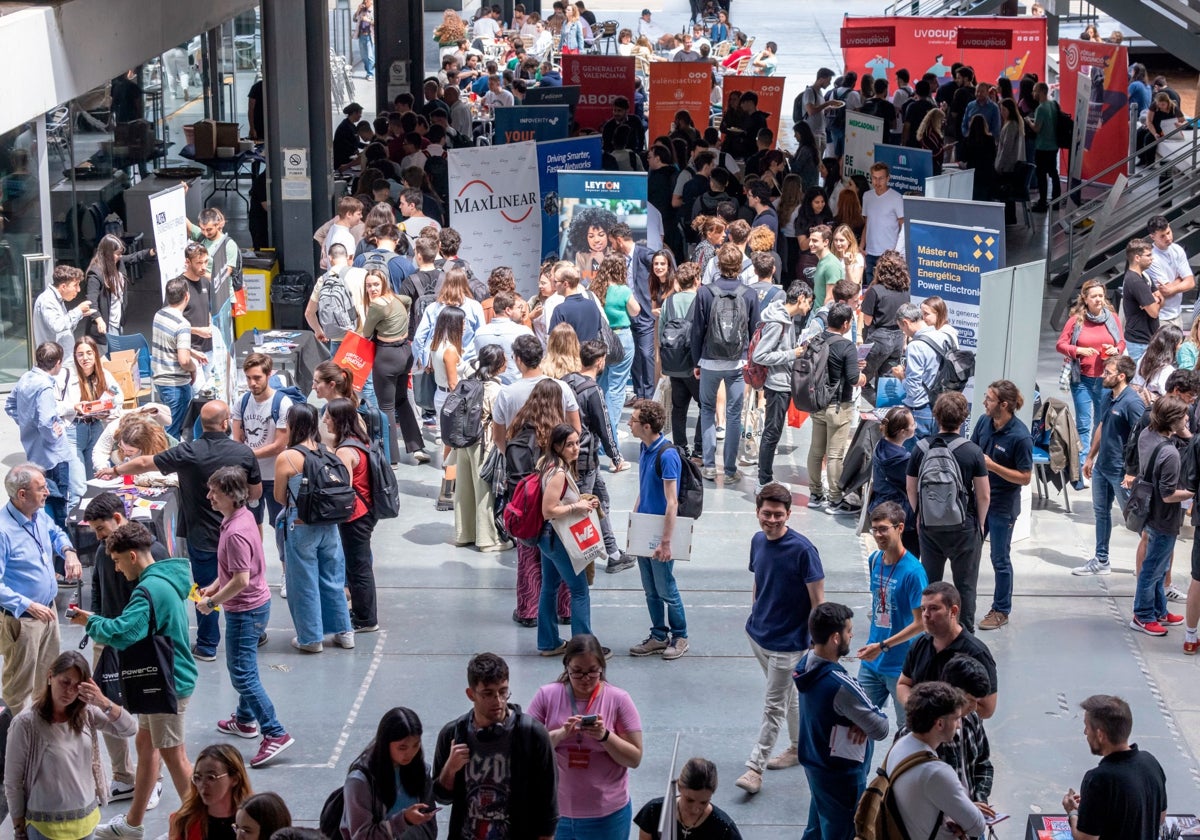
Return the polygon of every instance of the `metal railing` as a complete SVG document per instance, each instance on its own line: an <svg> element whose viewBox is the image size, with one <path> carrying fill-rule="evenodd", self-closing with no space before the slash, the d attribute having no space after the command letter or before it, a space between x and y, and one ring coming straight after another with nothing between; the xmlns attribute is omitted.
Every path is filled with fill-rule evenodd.
<svg viewBox="0 0 1200 840"><path fill-rule="evenodd" d="M994 12L1001 4L1001 0L897 0L885 9L884 14L888 16L949 16L984 15Z"/></svg>

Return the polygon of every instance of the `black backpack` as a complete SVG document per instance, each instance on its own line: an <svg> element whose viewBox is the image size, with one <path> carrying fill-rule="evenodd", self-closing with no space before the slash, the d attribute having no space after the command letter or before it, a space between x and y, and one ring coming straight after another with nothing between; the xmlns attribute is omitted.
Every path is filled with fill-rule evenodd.
<svg viewBox="0 0 1200 840"><path fill-rule="evenodd" d="M297 517L306 525L326 525L346 522L353 513L356 495L351 482L350 472L342 461L322 443L315 452L303 446L291 447L292 451L298 452L304 458L299 491L291 498L297 509Z"/></svg>
<svg viewBox="0 0 1200 840"><path fill-rule="evenodd" d="M522 478L534 472L542 453L532 426L525 426L506 442L504 454L506 470L506 496L511 498L516 487Z"/></svg>
<svg viewBox="0 0 1200 840"><path fill-rule="evenodd" d="M811 414L823 411L831 404L835 388L834 384L829 381L828 371L829 339L827 332L821 331L809 341L802 354L793 362L791 382L791 399L797 409Z"/></svg>
<svg viewBox="0 0 1200 840"><path fill-rule="evenodd" d="M341 829L345 808L344 783L331 791L321 808L318 825L320 833L329 840L343 840ZM372 794L372 822L377 825L381 823L383 817L377 797ZM350 773L357 769L362 770L366 774L364 769L355 765L351 765ZM374 794L373 784L372 793Z"/></svg>
<svg viewBox="0 0 1200 840"><path fill-rule="evenodd" d="M699 519L703 511L704 487L703 478L700 467L688 457L687 453L679 446L669 442L661 445L656 455L655 467L657 475L662 479L662 459L664 451L669 448L675 450L680 459L681 465L680 479L677 483L677 495L678 501L677 516Z"/></svg>
<svg viewBox="0 0 1200 840"><path fill-rule="evenodd" d="M599 462L599 444L594 433L590 430L585 422L581 422L580 442L580 448L577 460L577 467L580 474L589 472L597 467ZM581 421L582 421L582 405L586 394L599 389L597 382L577 372L572 372L563 377L563 381L572 389L581 407Z"/></svg>
<svg viewBox="0 0 1200 840"><path fill-rule="evenodd" d="M378 519L388 519L398 517L400 510L400 494L396 477L381 441L374 440L368 445L349 438L343 445L352 447L360 451L367 460L370 492L370 503L365 499L361 499Z"/></svg>
<svg viewBox="0 0 1200 840"><path fill-rule="evenodd" d="M443 443L453 448L463 448L473 446L481 440L483 433L483 408L485 381L478 378L462 378L446 397L440 413L440 429Z"/></svg>
<svg viewBox="0 0 1200 840"><path fill-rule="evenodd" d="M427 307L437 300L437 286L441 276L441 271L414 273L413 280L420 293L412 305L410 316L410 340L415 334L416 330L420 323L424 312Z"/></svg>
<svg viewBox="0 0 1200 840"><path fill-rule="evenodd" d="M1074 130L1074 120L1072 116L1063 111L1060 105L1055 102L1055 132L1058 149L1070 149L1071 147Z"/></svg>
<svg viewBox="0 0 1200 840"><path fill-rule="evenodd" d="M921 335L916 338L932 348L939 358L939 368L932 386L926 388L929 400L932 404L940 394L950 391L962 392L975 372L975 355L972 351L960 349L952 338L950 348L944 348L935 340L927 335Z"/></svg>
<svg viewBox="0 0 1200 840"><path fill-rule="evenodd" d="M844 112L848 109L844 106L836 109L827 109L825 113L827 126L833 129L844 129L846 116ZM825 101L839 100L844 102L847 95L855 89L852 87L834 87L825 96Z"/></svg>
<svg viewBox="0 0 1200 840"><path fill-rule="evenodd" d="M736 361L742 358L748 345L749 335L749 309L742 292L740 282L738 289L732 292L721 290L714 283L713 292L713 299L710 310L705 341L705 357L712 360Z"/></svg>
<svg viewBox="0 0 1200 840"><path fill-rule="evenodd" d="M694 297L686 312L679 314L669 298L667 304L672 311L669 318L663 313L659 347L660 361L663 374L669 376L684 376L691 375L694 365L691 352L691 339L695 301Z"/></svg>

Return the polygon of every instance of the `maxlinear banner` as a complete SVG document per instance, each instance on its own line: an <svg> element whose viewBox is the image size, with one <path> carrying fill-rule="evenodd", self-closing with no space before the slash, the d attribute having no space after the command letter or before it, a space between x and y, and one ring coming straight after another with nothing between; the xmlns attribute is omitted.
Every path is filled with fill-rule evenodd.
<svg viewBox="0 0 1200 840"><path fill-rule="evenodd" d="M686 110L690 114L693 124L703 129L709 122L712 75L711 65L699 62L677 62L658 61L650 63L648 107L649 136L653 138L670 134L676 112Z"/></svg>
<svg viewBox="0 0 1200 840"><path fill-rule="evenodd" d="M585 278L593 276L603 258L611 252L607 233L620 221L630 226L635 241L655 250L661 247L661 221L647 200L647 174L609 171L587 172L562 172L558 173L560 254L562 259L576 262Z"/></svg>
<svg viewBox="0 0 1200 840"><path fill-rule="evenodd" d="M1003 266L1002 250L1004 243L997 230L921 221L910 222L907 257L912 284L911 299L914 304L936 294L946 301L950 323L958 331L960 348L977 349L980 314L981 274Z"/></svg>
<svg viewBox="0 0 1200 840"><path fill-rule="evenodd" d="M448 150L449 198L449 221L462 237L460 256L476 265L495 265L498 247L503 247L506 264L510 265L518 278L537 277L541 244L541 220L536 145L530 142Z"/></svg>
<svg viewBox="0 0 1200 840"><path fill-rule="evenodd" d="M1086 122L1082 160L1081 177L1087 181L1127 157L1129 148L1129 102L1127 93L1129 84L1127 48L1121 45L1063 39L1060 43L1060 60L1061 66L1059 103L1075 103L1080 73L1087 75L1091 82L1086 115L1075 113L1076 123ZM1115 168L1100 180L1111 185L1126 168Z"/></svg>
<svg viewBox="0 0 1200 840"><path fill-rule="evenodd" d="M786 78L782 76L741 76L729 75L724 78L723 85L724 95L727 99L731 92L736 91L740 93L753 92L758 96L758 110L768 113L767 126L773 133L776 139L776 145L780 143L779 129L784 99L783 95ZM703 126L707 125L708 109L706 105L704 123L697 122L697 127L702 130Z"/></svg>
<svg viewBox="0 0 1200 840"><path fill-rule="evenodd" d="M583 54L568 54L562 56L562 74L565 85L579 86L580 92L578 103L575 110L575 118L581 128L599 130L605 121L612 116L613 101L618 97L625 97L632 105L634 94L636 64L633 56L599 56Z"/></svg>
<svg viewBox="0 0 1200 840"><path fill-rule="evenodd" d="M1046 19L1042 17L845 17L840 32L845 69L888 79L895 90L895 69L907 69L914 81L930 71L944 81L950 81L950 67L956 60L971 65L978 79L992 81L1003 75L1016 82L1028 71L1044 79L1046 75Z"/></svg>
<svg viewBox="0 0 1200 840"><path fill-rule="evenodd" d="M542 214L542 242L541 259L557 258L559 254L559 206L558 179L559 173L576 170L602 170L602 141L599 134L581 137L537 143L537 152ZM518 289L526 296L532 295L537 289L531 287L536 281L536 275L528 278L518 278Z"/></svg>
<svg viewBox="0 0 1200 840"><path fill-rule="evenodd" d="M903 195L913 193L924 195L926 180L933 175L932 153L927 150L879 143L875 145L874 162L887 164L889 168L888 186Z"/></svg>
<svg viewBox="0 0 1200 840"><path fill-rule="evenodd" d="M533 141L538 142L565 138L568 134L569 118L569 109L566 105L546 106L523 106L508 108L495 108L494 113L494 138L493 143L497 145L525 141Z"/></svg>

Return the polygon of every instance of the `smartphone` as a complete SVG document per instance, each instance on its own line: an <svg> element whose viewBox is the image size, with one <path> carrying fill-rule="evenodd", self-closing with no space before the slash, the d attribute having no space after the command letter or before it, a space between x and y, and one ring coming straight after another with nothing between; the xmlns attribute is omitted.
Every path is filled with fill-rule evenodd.
<svg viewBox="0 0 1200 840"><path fill-rule="evenodd" d="M594 726L598 720L598 715L594 714L581 716L580 726L587 727Z"/></svg>
<svg viewBox="0 0 1200 840"><path fill-rule="evenodd" d="M985 818L986 825L991 826L1006 820L1010 817L1006 814L996 813L994 816Z"/></svg>
<svg viewBox="0 0 1200 840"><path fill-rule="evenodd" d="M432 815L439 812L444 809L439 806L426 806L423 810L424 815Z"/></svg>

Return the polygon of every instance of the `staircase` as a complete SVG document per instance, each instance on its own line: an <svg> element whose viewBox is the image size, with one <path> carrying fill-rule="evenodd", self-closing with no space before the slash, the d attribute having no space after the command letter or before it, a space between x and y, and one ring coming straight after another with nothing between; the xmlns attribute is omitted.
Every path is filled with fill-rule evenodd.
<svg viewBox="0 0 1200 840"><path fill-rule="evenodd" d="M1167 53L1195 67L1200 67L1200 9L1182 0L1091 0L1097 7L1129 29L1141 33L1147 33L1153 42Z"/></svg>

